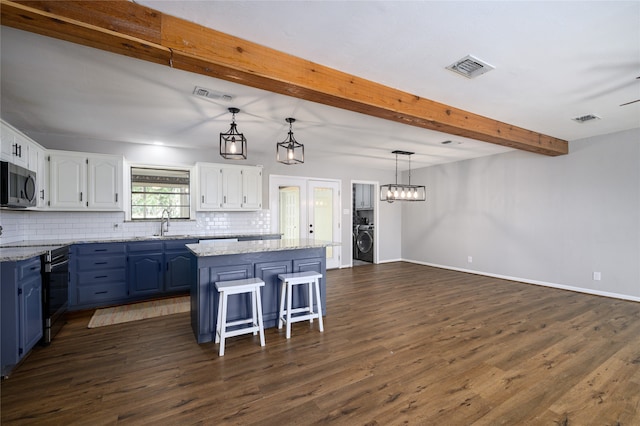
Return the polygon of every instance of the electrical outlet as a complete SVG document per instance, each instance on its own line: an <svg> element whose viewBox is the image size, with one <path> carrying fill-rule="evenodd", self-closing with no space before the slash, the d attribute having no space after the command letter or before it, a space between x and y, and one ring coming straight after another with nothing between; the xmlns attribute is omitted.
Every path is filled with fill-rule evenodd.
<svg viewBox="0 0 640 426"><path fill-rule="evenodd" d="M471 263L473 262L473 258L472 256L468 256L467 261L469 262L467 263Z"/></svg>
<svg viewBox="0 0 640 426"><path fill-rule="evenodd" d="M593 272L593 280L596 281L600 281L601 279L601 272Z"/></svg>

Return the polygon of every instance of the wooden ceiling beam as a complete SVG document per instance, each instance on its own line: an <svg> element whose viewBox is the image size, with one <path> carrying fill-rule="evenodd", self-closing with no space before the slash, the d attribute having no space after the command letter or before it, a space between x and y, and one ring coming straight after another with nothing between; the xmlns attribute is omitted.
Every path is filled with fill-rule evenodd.
<svg viewBox="0 0 640 426"><path fill-rule="evenodd" d="M136 58L265 90L405 124L550 156L568 154L568 142L563 140L508 124L401 91L257 44L126 1L18 1L0 0L1 24L8 26Z"/></svg>

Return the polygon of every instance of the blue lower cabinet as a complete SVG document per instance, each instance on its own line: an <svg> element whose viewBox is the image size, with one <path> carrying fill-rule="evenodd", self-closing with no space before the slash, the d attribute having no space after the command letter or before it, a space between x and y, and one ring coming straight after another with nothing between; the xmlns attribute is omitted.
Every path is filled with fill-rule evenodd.
<svg viewBox="0 0 640 426"><path fill-rule="evenodd" d="M191 240L149 241L127 243L128 261L128 282L130 296L136 298L144 296L155 296L190 291L192 262L188 249L184 245L198 242Z"/></svg>
<svg viewBox="0 0 640 426"><path fill-rule="evenodd" d="M191 293L191 326L198 343L210 342L214 340L217 323L219 296L215 286L215 282L241 279L254 277L262 279L265 283L261 290L263 317L265 328L277 326L281 288L278 274L307 271L318 271L326 278L326 255L324 247L306 249L201 257L191 256L193 263L191 277L192 282ZM246 317L250 309L249 298L241 295L229 299L227 313L229 321ZM324 277L320 283L321 298L323 307L323 313L326 313L326 283ZM305 286L297 286L301 288L294 296L293 301L306 300Z"/></svg>
<svg viewBox="0 0 640 426"><path fill-rule="evenodd" d="M164 256L161 252L159 253L129 254L128 259L128 274L129 292L132 297L142 296L152 296L157 295L163 292L164 262Z"/></svg>
<svg viewBox="0 0 640 426"><path fill-rule="evenodd" d="M122 243L92 243L73 245L70 250L69 310L89 309L102 306L124 302L128 300L126 244Z"/></svg>
<svg viewBox="0 0 640 426"><path fill-rule="evenodd" d="M0 293L1 297L0 328L1 337L0 363L2 376L7 376L15 366L35 345L41 338L43 334L41 261L39 256L27 260L15 262L3 262L1 268L1 280Z"/></svg>

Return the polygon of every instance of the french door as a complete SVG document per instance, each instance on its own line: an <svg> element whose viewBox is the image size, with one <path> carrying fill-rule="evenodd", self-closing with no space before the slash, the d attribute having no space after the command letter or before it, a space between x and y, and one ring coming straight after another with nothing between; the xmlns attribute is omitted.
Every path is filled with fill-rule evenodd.
<svg viewBox="0 0 640 426"><path fill-rule="evenodd" d="M283 234L282 238L289 239L307 238L325 241L339 242L341 238L340 231L340 181L332 180L323 180L283 176L270 176L270 202L272 230ZM327 260L327 268L340 268L340 246L331 246L326 248Z"/></svg>

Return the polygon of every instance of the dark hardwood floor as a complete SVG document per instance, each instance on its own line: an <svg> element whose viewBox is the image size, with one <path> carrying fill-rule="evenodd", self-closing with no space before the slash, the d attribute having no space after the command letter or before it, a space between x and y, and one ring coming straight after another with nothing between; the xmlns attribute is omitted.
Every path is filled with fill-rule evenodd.
<svg viewBox="0 0 640 426"><path fill-rule="evenodd" d="M88 330L89 315L75 315L48 348L37 348L1 386L1 424L92 425L138 424L175 425L221 425L225 424L300 425L326 423L344 425L640 425L640 303L605 298L405 263L397 263L328 271L326 332L318 333L317 324L295 323L290 341L281 330L267 329L265 348L260 348L257 336L239 336L228 340L225 356L219 359L215 344L196 344L187 313Z"/></svg>

